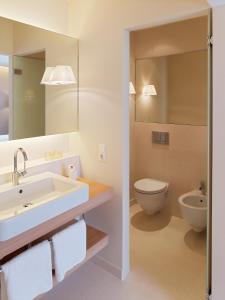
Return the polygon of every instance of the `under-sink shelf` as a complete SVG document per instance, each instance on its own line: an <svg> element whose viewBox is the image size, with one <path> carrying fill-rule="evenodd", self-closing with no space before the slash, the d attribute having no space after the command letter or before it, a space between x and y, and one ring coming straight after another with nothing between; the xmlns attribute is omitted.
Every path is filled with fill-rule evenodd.
<svg viewBox="0 0 225 300"><path fill-rule="evenodd" d="M91 226L87 226L87 252L85 260L80 264L75 267L72 271L73 271L89 260L94 256L100 251L108 245L108 235L104 232ZM50 240L53 235L63 230L67 227L77 222L74 220L52 231L38 239L29 244L29 246L25 246L11 253L0 260L0 263L3 264L11 259L16 256L20 254L26 250L30 247L34 246L39 243L40 243L45 240Z"/></svg>
<svg viewBox="0 0 225 300"><path fill-rule="evenodd" d="M109 238L107 234L106 233L95 228L90 226L87 226L87 251L85 260L81 262L81 263L77 265L69 271L67 273L65 277L65 278L69 276L74 272L77 270L97 254L101 251L107 246L109 242ZM10 259L11 259L25 250L25 248L22 248L4 258L1 262L3 263ZM55 230L44 237L35 241L35 242L31 244L31 246L42 241L42 240L50 238L52 234L56 233L59 229ZM58 284L55 279L54 276L54 271L53 273L53 288ZM74 221L73 221L60 228L61 230L74 223ZM44 295L40 295L35 299L37 300L41 299ZM1 296L0 299L1 300Z"/></svg>
<svg viewBox="0 0 225 300"><path fill-rule="evenodd" d="M91 181L83 178L78 179L89 184L89 200L73 209L54 218L9 240L0 243L0 263L3 264L32 246L44 240L48 240L56 233L75 223L76 222L75 218L82 215L91 210L98 207L112 199L114 195L113 188L109 186ZM75 271L92 258L107 246L109 242L109 236L104 232L91 226L87 226L87 251L85 260L68 272L67 271L66 277ZM41 299L44 295L40 295L37 299ZM57 284L54 279L54 286Z"/></svg>

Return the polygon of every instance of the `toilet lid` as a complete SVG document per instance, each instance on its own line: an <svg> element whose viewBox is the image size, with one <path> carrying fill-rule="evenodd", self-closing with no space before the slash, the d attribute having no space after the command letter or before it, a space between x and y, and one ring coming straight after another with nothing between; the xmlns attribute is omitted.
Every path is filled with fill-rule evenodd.
<svg viewBox="0 0 225 300"><path fill-rule="evenodd" d="M149 193L149 194L162 192L163 191L168 187L168 183L152 179L148 178L143 179L139 180L134 184L135 189L140 192L145 193Z"/></svg>

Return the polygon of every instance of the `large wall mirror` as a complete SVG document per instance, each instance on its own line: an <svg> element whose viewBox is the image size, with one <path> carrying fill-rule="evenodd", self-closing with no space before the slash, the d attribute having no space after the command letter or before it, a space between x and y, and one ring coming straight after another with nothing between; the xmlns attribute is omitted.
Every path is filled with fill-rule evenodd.
<svg viewBox="0 0 225 300"><path fill-rule="evenodd" d="M208 20L207 16L199 17L136 31L131 34L131 69L130 78L136 92L132 97L135 102L136 121L140 122L169 124L202 126L206 126L208 122L208 94L209 54L207 41L208 31Z"/></svg>
<svg viewBox="0 0 225 300"><path fill-rule="evenodd" d="M201 50L184 53L160 57L141 59L136 59L136 121L141 122L177 124L200 125L207 125L207 106L208 100L207 96L208 90L208 66L207 62L208 56L207 50Z"/></svg>
<svg viewBox="0 0 225 300"><path fill-rule="evenodd" d="M0 17L0 122L0 140L3 141L41 136L76 131L78 126L78 41L74 38L3 18Z"/></svg>

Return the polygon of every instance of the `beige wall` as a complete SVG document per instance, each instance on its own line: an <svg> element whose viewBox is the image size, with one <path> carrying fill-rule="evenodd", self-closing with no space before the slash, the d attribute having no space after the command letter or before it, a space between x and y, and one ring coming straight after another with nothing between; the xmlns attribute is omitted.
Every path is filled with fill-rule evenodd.
<svg viewBox="0 0 225 300"><path fill-rule="evenodd" d="M136 60L136 121L140 122L180 124L195 125L207 125L207 111L208 89L207 85L208 79L208 54L207 50L201 50L162 57L157 57L141 59ZM154 84L158 95L152 96L143 96L143 87L148 84Z"/></svg>
<svg viewBox="0 0 225 300"><path fill-rule="evenodd" d="M137 113L137 121L152 122L186 124L203 125L207 124L207 117L206 113L207 101L207 89L206 85L207 79L207 52L205 51L203 56L202 51L207 50L208 20L207 16L200 17L174 23L132 32L131 47L133 50L133 56L136 62ZM150 97L143 97L142 91L145 84L155 84L158 95ZM198 81L202 84L197 85Z"/></svg>
<svg viewBox="0 0 225 300"><path fill-rule="evenodd" d="M127 172L129 163L128 130L129 116L128 89L123 89L129 81L128 67L128 42L126 45L124 29L145 26L164 21L168 22L172 19L182 17L208 7L205 0L157 0L125 0L121 1L117 0L112 1L98 0L70 0L70 32L75 34L80 40L80 140L81 155L84 175L114 185L116 196L113 201L92 213L90 221L110 233L110 246L102 253L101 260L103 264L114 270L117 274L122 271L122 275L126 274L129 264L128 248L129 242L128 211L128 200L129 176ZM98 143L107 143L107 163L100 163L97 158Z"/></svg>
<svg viewBox="0 0 225 300"><path fill-rule="evenodd" d="M179 53L201 50L206 49L207 45L207 38L208 34L207 29L207 17L203 16L203 17L196 18L176 23L169 24L143 30L135 31L132 33L133 37L133 40L135 44L134 48L136 58L145 58L171 55Z"/></svg>
<svg viewBox="0 0 225 300"><path fill-rule="evenodd" d="M1 18L0 19L0 29L1 27L0 34L0 41L5 41L0 43L0 54L12 54L13 52L13 25L11 21L5 20Z"/></svg>
<svg viewBox="0 0 225 300"><path fill-rule="evenodd" d="M141 122L152 122L167 123L169 115L168 114L169 107L170 102L168 98L168 91L170 87L168 85L168 57L155 57L153 58L136 60L136 89L137 93L136 96L136 121ZM157 95L151 96L147 96L143 95L143 87L149 84L153 84L156 89Z"/></svg>
<svg viewBox="0 0 225 300"><path fill-rule="evenodd" d="M173 125L148 123L141 123L135 122L135 163L135 180L147 177L156 179L168 182L170 185L169 187L168 198L172 215L180 217L181 216L179 206L177 200L180 195L195 189L199 188L201 180L207 181L207 155L208 129L204 126ZM152 131L165 131L170 133L170 146L153 144L151 139Z"/></svg>
<svg viewBox="0 0 225 300"><path fill-rule="evenodd" d="M173 55L168 57L168 109L169 123L178 124L203 125L207 125L208 117L208 50L203 50L201 51L192 52L179 55Z"/></svg>

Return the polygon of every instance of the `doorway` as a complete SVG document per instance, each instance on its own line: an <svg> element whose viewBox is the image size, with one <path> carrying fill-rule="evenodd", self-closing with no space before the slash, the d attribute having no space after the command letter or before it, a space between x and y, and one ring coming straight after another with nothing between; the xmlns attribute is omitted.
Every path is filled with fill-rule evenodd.
<svg viewBox="0 0 225 300"><path fill-rule="evenodd" d="M211 237L211 117L211 46L206 39L210 34L210 17L207 11L207 14L171 23L130 32L130 150L130 212L131 268L136 270L146 283L151 284L156 299L182 299L203 300L211 289L211 269L210 265L211 257L210 241Z"/></svg>

